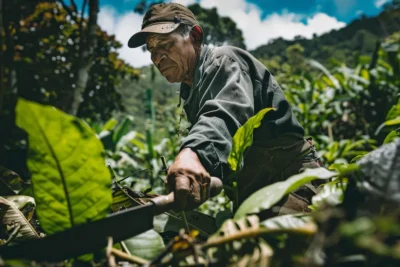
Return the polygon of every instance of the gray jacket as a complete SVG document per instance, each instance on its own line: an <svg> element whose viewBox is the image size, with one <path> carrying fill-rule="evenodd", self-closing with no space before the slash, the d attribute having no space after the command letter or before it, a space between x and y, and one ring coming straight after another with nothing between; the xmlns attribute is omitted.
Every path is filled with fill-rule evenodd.
<svg viewBox="0 0 400 267"><path fill-rule="evenodd" d="M225 46L212 48L204 46L197 64L195 76L192 87L181 84L181 97L185 100L184 107L188 120L192 125L188 135L184 138L181 148L190 148L196 152L205 168L211 175L225 179L229 176L229 169L227 161L232 145L232 138L238 128L259 111L267 107L273 107L277 109L266 115L260 127L254 133L254 145L266 148L273 148L289 146L304 139L304 130L293 114L291 107L284 95L282 90L274 78L262 63L261 63L249 53L236 47Z"/></svg>

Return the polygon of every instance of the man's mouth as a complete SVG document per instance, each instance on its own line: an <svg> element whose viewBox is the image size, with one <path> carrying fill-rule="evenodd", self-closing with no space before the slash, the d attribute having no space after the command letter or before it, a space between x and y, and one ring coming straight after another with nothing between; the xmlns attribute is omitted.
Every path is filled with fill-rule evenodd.
<svg viewBox="0 0 400 267"><path fill-rule="evenodd" d="M174 66L169 66L167 67L161 68L160 71L162 74L164 72Z"/></svg>

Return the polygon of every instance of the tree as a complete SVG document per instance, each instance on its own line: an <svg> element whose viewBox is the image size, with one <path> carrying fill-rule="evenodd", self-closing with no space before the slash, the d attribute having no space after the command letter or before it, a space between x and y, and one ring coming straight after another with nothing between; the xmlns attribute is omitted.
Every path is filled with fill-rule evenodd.
<svg viewBox="0 0 400 267"><path fill-rule="evenodd" d="M244 39L242 35L242 31L236 27L236 23L228 17L223 17L218 14L216 8L208 9L202 8L198 3L191 5L187 7L192 11L204 32L204 41L208 44L212 44L217 46L226 45L230 45L239 47L245 49Z"/></svg>

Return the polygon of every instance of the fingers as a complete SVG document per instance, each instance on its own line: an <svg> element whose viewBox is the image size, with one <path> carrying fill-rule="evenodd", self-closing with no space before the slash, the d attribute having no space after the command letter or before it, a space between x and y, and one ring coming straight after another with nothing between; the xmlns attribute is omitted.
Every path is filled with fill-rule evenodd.
<svg viewBox="0 0 400 267"><path fill-rule="evenodd" d="M191 189L190 185L190 181L187 177L183 176L177 176L179 177L175 177L174 185L175 199L175 205L177 210L181 211L185 209L187 205L188 195L189 197Z"/></svg>

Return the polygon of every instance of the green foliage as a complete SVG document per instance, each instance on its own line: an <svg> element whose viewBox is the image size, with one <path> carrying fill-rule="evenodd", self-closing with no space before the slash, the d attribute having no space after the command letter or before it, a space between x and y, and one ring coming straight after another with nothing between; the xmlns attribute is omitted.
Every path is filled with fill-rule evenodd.
<svg viewBox="0 0 400 267"><path fill-rule="evenodd" d="M123 246L128 250L130 254L149 260L153 259L161 253L165 246L162 238L157 232L153 230L148 231L124 241L122 241Z"/></svg>
<svg viewBox="0 0 400 267"><path fill-rule="evenodd" d="M23 190L22 185L23 181L22 180L18 174L1 166L0 167L0 196L12 195L17 194Z"/></svg>
<svg viewBox="0 0 400 267"><path fill-rule="evenodd" d="M337 30L333 30L320 36L315 36L311 39L299 38L295 38L295 40L285 40L282 38L278 38L270 42L255 49L252 53L256 58L270 59L276 56L282 57L282 62L286 62L290 60L290 56L284 52L291 46L300 44L304 49L304 56L308 58L312 58L325 64L330 64L330 67L335 66L339 63L344 62L351 66L355 66L359 56L371 54L375 49L376 42L385 37L398 31L400 29L396 26L399 22L399 6L398 3L375 17L369 17L361 16L350 23L344 28Z"/></svg>
<svg viewBox="0 0 400 267"><path fill-rule="evenodd" d="M271 108L265 108L252 117L242 126L238 129L233 137L232 142L232 148L230 153L228 157L228 162L231 170L235 172L239 171L240 167L240 164L242 164L243 154L246 148L251 147L253 140L253 130L261 126L261 122L265 115L266 114L275 109Z"/></svg>
<svg viewBox="0 0 400 267"><path fill-rule="evenodd" d="M347 182L343 181L343 179L337 179L333 181L322 185L321 185L318 191L319 191L317 195L313 196L312 200L312 204L314 209L320 209L325 208L328 206L334 206L339 204L342 203L344 195L345 190L347 185Z"/></svg>
<svg viewBox="0 0 400 267"><path fill-rule="evenodd" d="M10 228L9 235L18 227L19 228L16 235L13 240L15 242L20 242L26 240L32 239L36 239L40 238L40 236L29 222L31 216L27 218L20 210L20 206L22 210L22 208L29 203L31 203L30 208L34 209L35 205L35 201L33 198L24 196L18 196L19 202L24 202L23 205L18 206L10 197L0 197L0 228L6 227Z"/></svg>
<svg viewBox="0 0 400 267"><path fill-rule="evenodd" d="M252 214L259 213L260 211L269 209L278 202L284 196L295 190L304 184L308 183L316 179L328 179L333 177L337 175L337 173L328 170L324 168L318 168L316 169L307 169L303 172L299 174L293 176L289 178L284 181L275 183L271 185L265 187L255 192L242 203L236 212L234 218L237 219L245 217L248 214Z"/></svg>
<svg viewBox="0 0 400 267"><path fill-rule="evenodd" d="M46 233L51 234L85 222L103 217L108 213L111 203L110 180L110 173L106 167L102 154L104 148L91 129L81 120L66 114L50 106L45 106L22 99L17 103L17 125L27 131L29 135L29 149L28 166L32 174L32 181L35 199L37 203L37 214L42 226Z"/></svg>
<svg viewBox="0 0 400 267"><path fill-rule="evenodd" d="M242 35L242 31L238 29L235 22L231 18L227 17L223 17L218 14L216 8L207 9L203 8L197 3L187 7L192 11L203 30L204 34L204 43L219 46L226 44L236 46L241 48L245 48L244 39Z"/></svg>
<svg viewBox="0 0 400 267"><path fill-rule="evenodd" d="M80 59L79 52L83 45L81 33L86 31L81 31L78 24L71 19L67 11L58 4L49 2L41 2L35 6L32 13L21 18L21 25L13 30L15 41L15 49L14 62L18 67L17 77L18 81L18 95L30 100L52 105L65 110L71 100L71 93L76 86L77 68ZM138 79L139 72L128 65L118 57L116 50L122 46L119 42L115 40L115 36L110 36L99 28L96 33L97 43L94 49L94 55L91 60L88 83L82 96L83 101L78 116L94 120L104 120L111 115L113 111L123 109L120 97L116 90L120 79ZM84 22L82 28L88 23Z"/></svg>

